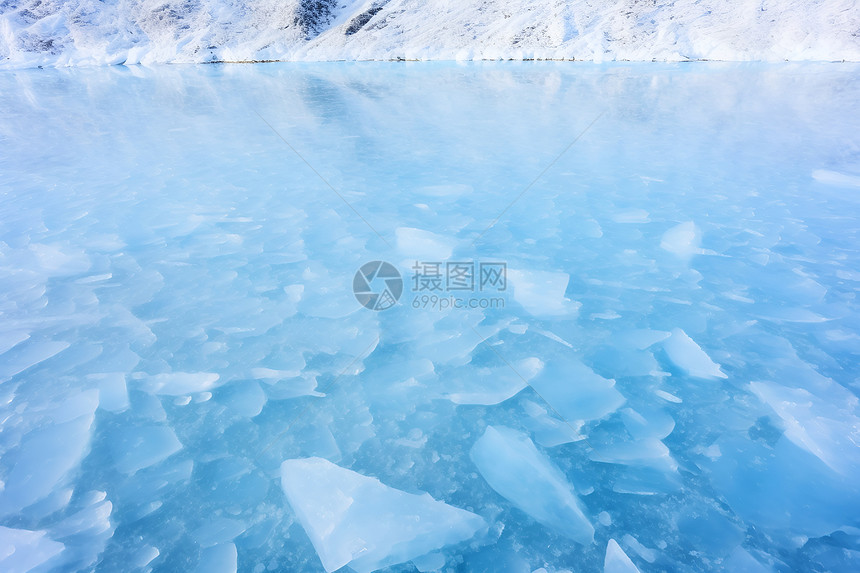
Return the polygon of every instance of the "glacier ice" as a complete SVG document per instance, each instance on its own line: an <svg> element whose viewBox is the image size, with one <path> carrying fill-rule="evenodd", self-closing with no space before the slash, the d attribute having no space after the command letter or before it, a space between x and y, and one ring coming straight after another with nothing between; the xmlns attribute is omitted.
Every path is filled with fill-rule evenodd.
<svg viewBox="0 0 860 573"><path fill-rule="evenodd" d="M433 499L428 494L418 495L388 487L378 480L338 466L320 458L286 460L281 466L281 482L286 497L313 544L327 572L332 572L346 565L360 573L365 573L391 565L408 561L444 547L470 539L485 526L484 520L477 515Z"/></svg>
<svg viewBox="0 0 860 573"><path fill-rule="evenodd" d="M488 426L485 432L475 443L470 453L471 458L489 485L497 492L537 521L555 531L581 544L591 544L595 530L584 513L573 487L558 468L544 455L539 452L528 436L504 426Z"/></svg>

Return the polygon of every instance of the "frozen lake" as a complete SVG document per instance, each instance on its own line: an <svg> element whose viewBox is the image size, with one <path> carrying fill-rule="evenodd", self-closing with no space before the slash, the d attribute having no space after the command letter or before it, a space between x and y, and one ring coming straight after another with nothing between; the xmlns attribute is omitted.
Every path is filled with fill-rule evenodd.
<svg viewBox="0 0 860 573"><path fill-rule="evenodd" d="M347 564L357 571L557 572L570 571L860 571L860 64L613 64L510 62L462 65L450 63L264 64L6 71L0 74L0 571L333 571Z"/></svg>

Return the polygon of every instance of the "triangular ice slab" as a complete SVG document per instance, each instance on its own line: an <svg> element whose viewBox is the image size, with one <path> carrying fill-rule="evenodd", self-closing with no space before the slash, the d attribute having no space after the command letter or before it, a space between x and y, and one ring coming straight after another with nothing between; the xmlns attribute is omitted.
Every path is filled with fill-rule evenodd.
<svg viewBox="0 0 860 573"><path fill-rule="evenodd" d="M528 436L504 426L488 426L482 437L476 442L471 451L471 458L489 485L498 493L542 524L583 545L592 544L594 530L584 513L572 486L561 471L543 454L538 450Z"/></svg>
<svg viewBox="0 0 860 573"><path fill-rule="evenodd" d="M346 565L360 573L365 573L413 559L448 545L467 540L486 525L480 516L434 500L429 494L415 495L386 486L378 480L338 466L322 458L286 460L281 467L282 486L289 502L313 544L327 572L332 572Z"/></svg>

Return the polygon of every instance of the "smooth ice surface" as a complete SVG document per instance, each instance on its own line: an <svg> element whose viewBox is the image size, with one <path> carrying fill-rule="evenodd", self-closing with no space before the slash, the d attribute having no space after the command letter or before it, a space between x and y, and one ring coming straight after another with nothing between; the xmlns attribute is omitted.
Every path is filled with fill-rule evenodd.
<svg viewBox="0 0 860 573"><path fill-rule="evenodd" d="M563 473L545 456L539 452L531 440L524 434L503 426L489 426L472 448L470 456L486 481L497 492L540 523L582 544L589 544L593 541L594 529L589 520L584 514L573 487L566 479Z"/></svg>
<svg viewBox="0 0 860 573"><path fill-rule="evenodd" d="M286 460L281 466L281 483L288 500L317 551L326 571L331 572L347 565L359 573L364 573L410 560L446 546L467 540L486 525L479 516L435 500L429 494L415 495L386 486L378 480L340 467L320 458Z"/></svg>
<svg viewBox="0 0 860 573"><path fill-rule="evenodd" d="M319 555L280 483L283 461L325 458L350 485L372 475L380 504L355 495L357 537L380 533L374 511L399 495L488 526L466 541L446 543L440 534L410 557L392 545L378 554L403 555L386 573L447 568L469 572L601 571L611 538L641 570L706 571L755 570L857 572L860 535L858 368L860 361L860 194L860 68L853 64L790 64L380 63L43 69L0 72L0 526L41 535L20 546L18 557L37 563L59 544L45 568L63 572L196 571L218 564L236 571L324 572ZM356 269L378 259L398 267L404 291L398 305L379 313L360 307L351 289ZM446 262L506 263L507 282L445 292ZM415 290L414 263L439 262L442 290ZM516 506L551 520L552 510L571 512L573 491L595 539L579 517L549 527ZM538 17L537 5L498 19L502 31ZM775 17L776 5L746 6L755 21ZM595 20L596 50L621 48L614 34L604 41ZM487 428L507 427L519 438L484 438ZM353 547L332 543L331 552L351 558ZM784 35L784 50L804 48ZM523 490L541 474L545 485Z"/></svg>

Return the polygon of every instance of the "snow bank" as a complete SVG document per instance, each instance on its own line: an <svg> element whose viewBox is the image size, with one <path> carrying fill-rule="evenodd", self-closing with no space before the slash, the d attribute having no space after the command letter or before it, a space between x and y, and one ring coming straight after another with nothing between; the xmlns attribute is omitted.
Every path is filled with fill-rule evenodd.
<svg viewBox="0 0 860 573"><path fill-rule="evenodd" d="M763 3L731 3L714 0L644 3L622 0L606 3L506 0L455 3L417 0L278 1L274 0L228 2L221 0L180 1L142 0L138 2L101 3L90 0L28 0L0 6L0 64L6 67L57 66L132 63L274 60L324 60L408 59L429 60L542 59L677 61L692 59L731 60L860 60L860 42L854 33L860 26L860 15L852 0L818 0L801 3L790 0Z"/></svg>

